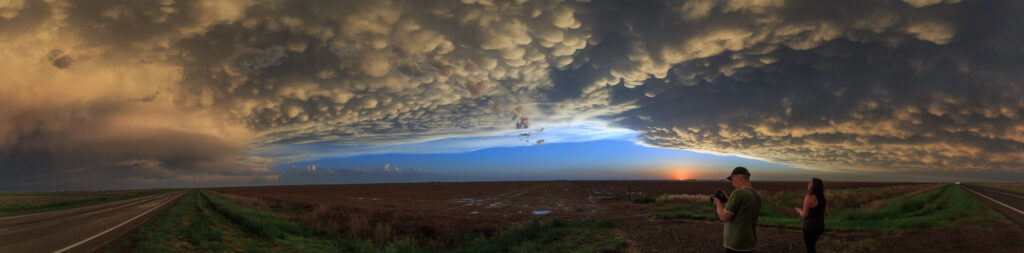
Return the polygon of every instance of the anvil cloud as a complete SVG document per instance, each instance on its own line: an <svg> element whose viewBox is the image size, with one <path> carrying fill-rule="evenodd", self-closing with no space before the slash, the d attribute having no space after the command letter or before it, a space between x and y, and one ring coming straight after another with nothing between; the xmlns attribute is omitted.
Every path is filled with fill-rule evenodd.
<svg viewBox="0 0 1024 253"><path fill-rule="evenodd" d="M529 133L545 126L562 126L594 120L641 132L640 141L652 146L744 155L809 168L834 170L1023 172L1024 164L1024 78L1022 74L1023 4L1013 1L906 0L880 1L685 0L681 1L535 1L531 0L381 1L118 1L11 0L0 4L0 113L0 185L72 184L113 180L125 185L273 182L279 176L269 169L282 161L260 156L252 150L299 144L394 145L521 131Z"/></svg>

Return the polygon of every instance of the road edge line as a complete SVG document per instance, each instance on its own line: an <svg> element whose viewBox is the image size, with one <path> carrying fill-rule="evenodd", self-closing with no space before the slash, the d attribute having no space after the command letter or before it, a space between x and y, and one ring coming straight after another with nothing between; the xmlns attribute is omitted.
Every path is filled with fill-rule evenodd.
<svg viewBox="0 0 1024 253"><path fill-rule="evenodd" d="M989 197L980 193L965 187L962 187L962 188L971 192L977 195L985 198L991 201L1001 205L1012 210L1017 212L1024 215L1024 211L1022 211L1013 207L996 200Z"/></svg>
<svg viewBox="0 0 1024 253"><path fill-rule="evenodd" d="M62 209L58 209L49 211L23 214L15 216L0 217L0 220L27 217L39 215L46 214L53 212L62 211L77 208L93 206L94 205L86 205L72 208ZM142 198L156 196L161 194L157 192L157 194L141 196L136 198L124 199L125 200L138 200L138 198ZM95 205L99 205L106 204L114 202L105 202L103 203L93 204ZM121 199L116 201L122 201ZM92 213L94 212L90 212L90 214ZM126 202L132 202L128 201Z"/></svg>
<svg viewBox="0 0 1024 253"><path fill-rule="evenodd" d="M98 237L103 235L137 219L161 207L166 203L172 200L176 200L177 198L172 199L164 201L152 208L141 214L130 219L104 231L71 245L61 249L54 251L54 253L61 253L71 249L87 242Z"/></svg>

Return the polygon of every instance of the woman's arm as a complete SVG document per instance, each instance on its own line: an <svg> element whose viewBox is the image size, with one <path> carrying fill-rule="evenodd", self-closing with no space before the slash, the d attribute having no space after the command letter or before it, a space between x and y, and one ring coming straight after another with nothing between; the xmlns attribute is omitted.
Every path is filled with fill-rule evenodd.
<svg viewBox="0 0 1024 253"><path fill-rule="evenodd" d="M804 202L803 200L802 208L797 208L795 209L800 216L801 217L806 217L810 207L812 199L813 200L814 200L813 196L809 194L805 195Z"/></svg>

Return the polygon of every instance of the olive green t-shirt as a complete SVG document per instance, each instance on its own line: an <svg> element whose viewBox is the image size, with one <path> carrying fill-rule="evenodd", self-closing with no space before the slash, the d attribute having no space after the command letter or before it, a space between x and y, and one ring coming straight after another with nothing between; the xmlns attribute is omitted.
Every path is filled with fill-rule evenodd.
<svg viewBox="0 0 1024 253"><path fill-rule="evenodd" d="M749 251L754 250L756 243L756 227L761 205L761 197L754 189L750 188L744 189L736 189L730 195L725 207L725 211L734 214L733 218L725 224L724 231L724 247L734 250L741 251Z"/></svg>

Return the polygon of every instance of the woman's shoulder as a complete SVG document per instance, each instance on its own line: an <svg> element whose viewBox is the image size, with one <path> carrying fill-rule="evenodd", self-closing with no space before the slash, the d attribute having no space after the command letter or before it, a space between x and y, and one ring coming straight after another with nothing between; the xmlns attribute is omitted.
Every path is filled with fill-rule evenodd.
<svg viewBox="0 0 1024 253"><path fill-rule="evenodd" d="M808 199L814 201L818 200L817 199L816 195L813 193L806 193L804 199Z"/></svg>

